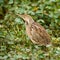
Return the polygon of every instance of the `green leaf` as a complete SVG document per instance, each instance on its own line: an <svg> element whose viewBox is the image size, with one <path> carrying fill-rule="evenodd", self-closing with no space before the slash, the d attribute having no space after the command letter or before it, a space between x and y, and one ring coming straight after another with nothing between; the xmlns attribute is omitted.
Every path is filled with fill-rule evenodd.
<svg viewBox="0 0 60 60"><path fill-rule="evenodd" d="M40 59L41 58L44 58L44 54L39 54Z"/></svg>
<svg viewBox="0 0 60 60"><path fill-rule="evenodd" d="M16 18L15 21L17 24L23 24L23 22L20 18Z"/></svg>
<svg viewBox="0 0 60 60"><path fill-rule="evenodd" d="M1 0L0 1L0 3L3 3L5 1Z"/></svg>
<svg viewBox="0 0 60 60"><path fill-rule="evenodd" d="M13 0L9 0L9 3L7 4L13 4Z"/></svg>

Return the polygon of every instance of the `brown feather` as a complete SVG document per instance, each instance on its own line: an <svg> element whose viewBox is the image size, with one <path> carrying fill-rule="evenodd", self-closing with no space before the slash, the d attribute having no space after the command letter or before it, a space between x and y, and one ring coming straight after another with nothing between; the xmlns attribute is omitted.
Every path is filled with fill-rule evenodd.
<svg viewBox="0 0 60 60"><path fill-rule="evenodd" d="M39 23L35 22L34 21L31 16L24 14L25 15L20 15L18 13L18 17L19 16L22 18L23 18L24 22L25 20L26 26L26 32L28 36L34 44L45 45L45 46L49 44L50 44L50 39L51 41L50 36L46 31L43 26L42 27Z"/></svg>
<svg viewBox="0 0 60 60"><path fill-rule="evenodd" d="M31 30L32 40L36 41L37 43L35 44L46 45L50 43L50 36L49 35L43 27L39 24L35 22L33 23L32 23L31 27L32 25Z"/></svg>

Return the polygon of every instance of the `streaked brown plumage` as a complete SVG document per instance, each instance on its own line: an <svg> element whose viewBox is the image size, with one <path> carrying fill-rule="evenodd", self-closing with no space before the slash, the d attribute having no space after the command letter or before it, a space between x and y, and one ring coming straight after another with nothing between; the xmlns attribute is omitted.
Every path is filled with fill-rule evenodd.
<svg viewBox="0 0 60 60"><path fill-rule="evenodd" d="M50 44L50 36L46 31L44 28L45 27L43 27L38 23L34 21L30 15L24 14L23 15L17 14L19 16L25 21L26 28L26 32L29 37L34 44L44 45L45 46Z"/></svg>

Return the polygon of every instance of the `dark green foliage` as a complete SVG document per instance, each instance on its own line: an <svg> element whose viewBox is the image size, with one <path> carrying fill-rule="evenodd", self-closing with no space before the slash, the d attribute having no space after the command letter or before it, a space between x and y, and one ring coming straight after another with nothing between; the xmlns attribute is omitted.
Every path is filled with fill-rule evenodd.
<svg viewBox="0 0 60 60"><path fill-rule="evenodd" d="M0 60L60 60L60 0L0 0ZM53 46L51 48L50 46L46 48L48 49L47 50L45 53L44 49L45 51L46 49L42 48L43 47L38 47L38 46L33 44L27 36L25 30L25 28L24 21L15 14L18 14L19 13L21 14L26 13L32 16L35 21L39 23L46 28L47 32L51 35L52 41L51 39L52 43Z"/></svg>

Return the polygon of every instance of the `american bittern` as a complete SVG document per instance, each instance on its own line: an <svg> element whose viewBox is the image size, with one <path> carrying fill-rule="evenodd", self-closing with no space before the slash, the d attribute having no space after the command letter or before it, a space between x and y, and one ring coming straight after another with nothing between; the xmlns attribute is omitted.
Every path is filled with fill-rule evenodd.
<svg viewBox="0 0 60 60"><path fill-rule="evenodd" d="M45 27L43 27L38 23L34 21L30 15L24 14L23 15L17 14L19 16L25 21L26 28L26 32L28 36L34 44L44 45L45 46L50 44L50 36L46 31L44 28Z"/></svg>

